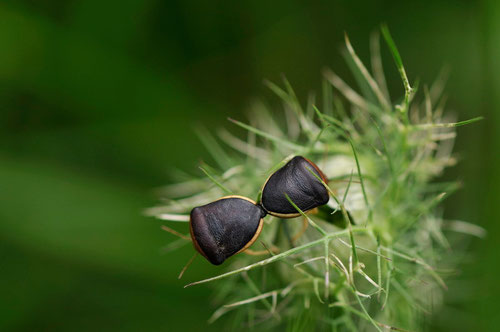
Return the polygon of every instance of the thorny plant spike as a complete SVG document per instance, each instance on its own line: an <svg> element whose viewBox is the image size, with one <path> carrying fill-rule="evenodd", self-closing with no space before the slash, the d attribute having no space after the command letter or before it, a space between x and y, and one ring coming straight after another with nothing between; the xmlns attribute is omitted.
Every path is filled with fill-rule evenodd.
<svg viewBox="0 0 500 332"><path fill-rule="evenodd" d="M446 272L455 269L464 251L462 235L483 236L485 230L460 220L444 220L438 205L458 188L458 183L438 181L444 169L455 164L452 150L456 127L474 122L480 118L456 122L447 122L442 93L444 82L440 79L418 99L416 88L411 86L398 51L387 27L382 26L382 34L401 76L404 94L395 101L391 100L383 73L378 32L371 37L373 75L364 65L346 35L346 56L362 94L350 87L332 71L325 71L322 103L316 104L311 97L305 106L300 103L289 82L284 80L284 89L273 83L266 83L282 101L283 115L259 103L253 106L248 123L230 119L232 123L246 131L246 139L225 130L218 131L218 139L204 129L198 133L220 168L213 168L204 163L201 169L206 177L190 178L180 183L164 187L161 191L166 203L147 210L147 214L161 219L174 221L180 233L164 226L171 234L184 236L188 228L189 212L193 207L206 204L230 192L259 200L263 183L268 176L295 155L303 155L318 164L330 180L328 184L314 174L331 194L330 202L316 213L305 214L286 196L302 216L296 219L284 220L269 216L254 249L261 249L261 244L276 246L280 252L263 257L238 254L228 260L222 273L218 266L216 276L190 283L185 287L209 283L216 289L214 301L221 306L208 321L214 321L225 315L232 327L257 327L264 330L275 329L354 331L410 330L421 331L428 320L421 318L442 305ZM291 235L301 228L304 216L311 226L295 245ZM189 242L180 238L165 250L172 250Z"/></svg>

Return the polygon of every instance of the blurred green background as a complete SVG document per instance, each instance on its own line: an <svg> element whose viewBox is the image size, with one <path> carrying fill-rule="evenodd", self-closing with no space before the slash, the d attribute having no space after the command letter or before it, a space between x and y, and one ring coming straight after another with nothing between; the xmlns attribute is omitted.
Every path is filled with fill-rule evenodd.
<svg viewBox="0 0 500 332"><path fill-rule="evenodd" d="M353 1L276 1L46 0L2 0L0 8L0 331L67 331L112 330L173 331L220 330L220 323L206 327L206 320L213 311L210 287L182 288L186 281L211 275L218 269L199 259L180 282L175 278L193 251L188 247L173 254L161 255L161 248L174 238L160 229L161 222L141 216L142 209L155 203L153 189L171 181L169 171L175 167L197 175L198 160L208 158L192 129L201 123L210 128L228 124L225 117L244 118L245 109L254 98L271 96L261 83L264 78L277 81L284 72L303 98L311 89L319 91L322 67L328 66L350 79L340 52L345 30L363 60L368 60L369 34L383 22L387 22L403 57L410 79L431 83L444 64L452 68L448 88L449 106L461 120L481 115L487 120L460 129L456 150L462 158L460 164L449 171L445 177L461 179L466 185L446 202L446 216L467 220L487 228L488 238L469 243L473 258L465 262L462 273L451 280L445 301L450 305L433 317L433 331L495 331L500 325L499 253L500 227L500 2L492 0ZM383 49L391 90L402 93L402 87L387 50Z"/></svg>

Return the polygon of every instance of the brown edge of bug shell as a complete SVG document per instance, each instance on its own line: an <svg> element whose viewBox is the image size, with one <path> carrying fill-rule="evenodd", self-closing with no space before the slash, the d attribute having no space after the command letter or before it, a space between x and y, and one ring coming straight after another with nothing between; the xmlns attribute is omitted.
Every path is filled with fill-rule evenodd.
<svg viewBox="0 0 500 332"><path fill-rule="evenodd" d="M258 227L253 237L244 247L234 254L235 255L242 252L250 247L256 240L259 236L263 228L264 219L260 218ZM197 251L202 255L208 260L208 258L202 250L197 241L194 234L192 227L191 217L190 216L189 226L191 238L196 251ZM236 198L245 200L250 202L258 207L263 208L262 206L249 198L243 196L237 195L227 195L229 196L224 196L212 202L212 203L220 200L232 198Z"/></svg>
<svg viewBox="0 0 500 332"><path fill-rule="evenodd" d="M261 197L260 205L269 215L280 218L287 219L295 218L301 216L301 213L284 214L268 211L262 203L262 199ZM326 176L316 164L307 158L306 158L302 156L294 156L297 157L301 157L305 159L309 164L313 166L315 170L317 170L322 180L327 184L329 182L327 177ZM263 190L270 178L274 173L271 173L267 178L265 182L261 188L261 192L263 192ZM317 208L313 208L313 209L305 211L303 211L304 213L312 211ZM287 163L292 159L294 158L291 158Z"/></svg>
<svg viewBox="0 0 500 332"><path fill-rule="evenodd" d="M328 179L324 173L322 171L317 165L307 158L303 157L306 161L310 163L318 172L320 175L320 176L325 183L328 184Z"/></svg>

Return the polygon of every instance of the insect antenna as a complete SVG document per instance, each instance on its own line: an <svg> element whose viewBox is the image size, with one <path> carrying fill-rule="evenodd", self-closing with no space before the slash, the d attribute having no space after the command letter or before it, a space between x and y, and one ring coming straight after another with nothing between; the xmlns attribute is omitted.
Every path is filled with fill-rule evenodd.
<svg viewBox="0 0 500 332"><path fill-rule="evenodd" d="M168 232L185 240L191 241L191 238L188 236L180 233L171 228L168 227L164 225L161 226L161 227L163 230Z"/></svg>
<svg viewBox="0 0 500 332"><path fill-rule="evenodd" d="M178 279L181 279L183 275L188 268L193 262L196 257L198 256L198 252L195 252L195 253L186 264L183 268L179 274Z"/></svg>

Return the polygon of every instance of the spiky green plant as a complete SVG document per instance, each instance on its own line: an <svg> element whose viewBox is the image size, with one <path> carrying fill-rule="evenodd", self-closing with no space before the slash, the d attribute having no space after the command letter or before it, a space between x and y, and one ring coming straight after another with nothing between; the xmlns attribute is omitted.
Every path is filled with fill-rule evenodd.
<svg viewBox="0 0 500 332"><path fill-rule="evenodd" d="M201 140L217 162L217 167L200 166L205 176L166 187L163 192L167 199L165 204L149 209L147 213L163 220L188 222L189 211L195 206L206 204L224 195L237 194L258 199L262 185L267 177L293 155L303 155L317 163L330 180L326 185L332 197L326 210L291 220L267 217L263 232L252 249L266 249L268 254L261 257L238 254L225 264L226 273L186 285L192 286L210 282L216 289L216 302L221 305L208 320L212 322L223 316L229 317L234 327L255 327L259 330L337 330L341 331L422 330L428 321L427 315L441 305L446 276L454 268L460 254L459 250L450 255L450 232L481 235L483 230L466 222L443 220L438 205L458 188L458 183L436 181L445 168L455 163L455 158L451 155L456 127L479 119L453 123L446 122L442 95L443 79L439 79L429 88L424 87L422 100L416 100L416 87L411 87L397 49L387 29L383 27L382 32L403 81L404 95L395 105L389 95L384 76L379 49L379 34L372 36L372 74L360 60L346 37L347 59L362 93L356 92L331 70L325 71L321 105L317 105L312 97L302 106L288 82L284 79L284 89L272 83L266 83L283 101L283 111L277 112L257 103L249 114L249 124L234 120L230 121L248 132L246 141L223 129L218 131L218 140L206 131L199 131ZM311 225L301 238L293 238L303 226L301 220L305 220ZM176 248L190 242L182 237L168 247ZM231 150L220 145L223 141Z"/></svg>

